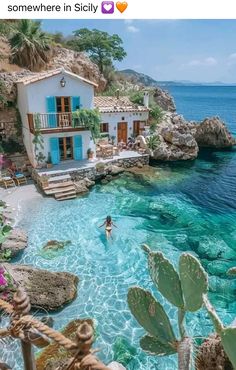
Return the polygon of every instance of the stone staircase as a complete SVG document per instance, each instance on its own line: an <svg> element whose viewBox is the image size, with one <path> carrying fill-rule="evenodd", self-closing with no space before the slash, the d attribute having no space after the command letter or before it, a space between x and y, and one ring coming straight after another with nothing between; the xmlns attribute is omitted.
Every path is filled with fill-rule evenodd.
<svg viewBox="0 0 236 370"><path fill-rule="evenodd" d="M54 176L49 178L47 182L47 184L42 184L42 188L45 194L47 195L54 196L56 200L60 201L65 200L76 198L76 191L75 186L72 180L70 175L65 175L61 176Z"/></svg>

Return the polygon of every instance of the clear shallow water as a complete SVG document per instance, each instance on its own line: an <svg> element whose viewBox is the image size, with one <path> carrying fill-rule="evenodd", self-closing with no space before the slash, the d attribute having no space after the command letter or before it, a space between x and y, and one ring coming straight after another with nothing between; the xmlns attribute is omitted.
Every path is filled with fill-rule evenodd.
<svg viewBox="0 0 236 370"><path fill-rule="evenodd" d="M29 247L19 261L39 267L57 271L65 270L77 274L80 279L77 299L62 311L54 314L56 328L60 328L72 319L79 317L92 317L96 320L98 336L96 346L102 350L100 355L106 362L112 359L115 340L118 336L124 337L133 345L138 348L136 358L126 367L130 370L165 370L176 369L175 356L159 359L148 356L139 350L138 342L143 332L129 312L126 301L127 291L130 286L138 285L151 290L164 305L174 326L176 327L176 311L156 291L148 276L146 258L139 245L146 243L152 248L162 250L175 265L182 251L191 251L198 255L210 275L211 299L225 323L230 323L236 314L236 284L226 278L225 271L236 263L236 195L235 184L236 176L236 151L226 152L202 152L198 160L191 162L168 164L158 164L152 177L144 179L125 175L105 186L97 186L85 197L62 203L47 199L30 205L20 225L29 231ZM211 330L211 325L206 313L203 309L196 314L187 316L189 333L205 337ZM71 240L71 244L55 258L50 260L44 258L41 251L43 244L52 239ZM106 242L103 230L98 228L107 214L112 215L118 227L114 233L114 241ZM15 344L5 355L15 370L19 370L23 367L15 357ZM193 110L194 98L190 105Z"/></svg>

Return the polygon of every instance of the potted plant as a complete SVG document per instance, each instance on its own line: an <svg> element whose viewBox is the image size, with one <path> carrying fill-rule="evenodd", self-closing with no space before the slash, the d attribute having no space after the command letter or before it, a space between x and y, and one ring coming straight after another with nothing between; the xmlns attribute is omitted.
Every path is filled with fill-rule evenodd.
<svg viewBox="0 0 236 370"><path fill-rule="evenodd" d="M87 151L87 155L88 159L93 159L94 157L94 152L90 147Z"/></svg>
<svg viewBox="0 0 236 370"><path fill-rule="evenodd" d="M52 168L53 165L52 164L51 156L50 152L48 152L47 167L48 168Z"/></svg>
<svg viewBox="0 0 236 370"><path fill-rule="evenodd" d="M36 157L37 163L37 168L41 168L45 167L45 162L46 158L42 152L39 152Z"/></svg>

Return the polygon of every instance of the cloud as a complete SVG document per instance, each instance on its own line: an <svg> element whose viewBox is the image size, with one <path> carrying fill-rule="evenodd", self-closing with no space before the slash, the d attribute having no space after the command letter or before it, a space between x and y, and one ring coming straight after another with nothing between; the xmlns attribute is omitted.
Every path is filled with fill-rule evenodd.
<svg viewBox="0 0 236 370"><path fill-rule="evenodd" d="M235 60L236 62L236 53L233 53L229 55L228 59L231 60Z"/></svg>
<svg viewBox="0 0 236 370"><path fill-rule="evenodd" d="M217 64L217 60L213 57L209 57L202 59L198 59L192 60L183 66L187 67L186 66L192 67L199 66L213 66Z"/></svg>
<svg viewBox="0 0 236 370"><path fill-rule="evenodd" d="M131 25L127 27L127 31L132 33L136 33L139 32L139 28L138 28L134 26Z"/></svg>

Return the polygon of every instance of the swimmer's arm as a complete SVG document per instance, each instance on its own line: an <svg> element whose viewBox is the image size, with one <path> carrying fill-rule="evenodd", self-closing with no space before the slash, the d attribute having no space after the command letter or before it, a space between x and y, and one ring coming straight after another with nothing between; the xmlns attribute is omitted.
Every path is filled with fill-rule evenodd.
<svg viewBox="0 0 236 370"><path fill-rule="evenodd" d="M117 228L119 228L113 223L112 221L112 225Z"/></svg>
<svg viewBox="0 0 236 370"><path fill-rule="evenodd" d="M106 223L106 222L105 220L103 224L99 226L99 228L103 227Z"/></svg>

